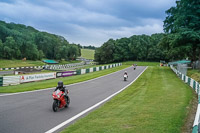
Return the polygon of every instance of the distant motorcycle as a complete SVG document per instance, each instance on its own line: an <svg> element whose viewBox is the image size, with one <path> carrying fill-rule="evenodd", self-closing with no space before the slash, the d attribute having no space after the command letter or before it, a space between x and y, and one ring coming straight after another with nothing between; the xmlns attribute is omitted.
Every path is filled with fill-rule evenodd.
<svg viewBox="0 0 200 133"><path fill-rule="evenodd" d="M136 66L138 65L134 64L133 65L133 70L136 70Z"/></svg>
<svg viewBox="0 0 200 133"><path fill-rule="evenodd" d="M68 107L70 103L70 99L68 95L67 95L69 92L69 90L65 91L67 92L66 96L65 94L62 90L61 92L58 88L58 90L54 91L52 95L53 97L54 102L53 103L52 108L54 112L57 112L58 108L63 108L63 107L67 108Z"/></svg>
<svg viewBox="0 0 200 133"><path fill-rule="evenodd" d="M124 74L124 81L126 81L128 77L128 75L126 74Z"/></svg>

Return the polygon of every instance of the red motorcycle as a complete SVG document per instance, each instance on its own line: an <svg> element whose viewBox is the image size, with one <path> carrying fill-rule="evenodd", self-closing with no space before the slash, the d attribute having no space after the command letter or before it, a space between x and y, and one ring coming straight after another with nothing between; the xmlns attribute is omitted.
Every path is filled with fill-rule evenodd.
<svg viewBox="0 0 200 133"><path fill-rule="evenodd" d="M52 95L53 97L54 102L53 103L52 108L54 112L57 112L58 108L63 108L63 107L67 108L68 107L70 103L70 99L68 95L67 94L69 93L68 89L66 92L68 93L65 95L65 94L62 90L61 92L58 88L58 90L54 91Z"/></svg>

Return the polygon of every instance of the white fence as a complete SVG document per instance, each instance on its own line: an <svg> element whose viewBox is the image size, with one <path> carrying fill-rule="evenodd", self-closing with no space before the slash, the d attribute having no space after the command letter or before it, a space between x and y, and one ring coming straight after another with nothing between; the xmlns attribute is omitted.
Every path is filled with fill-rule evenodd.
<svg viewBox="0 0 200 133"><path fill-rule="evenodd" d="M77 75L89 73L97 71L99 71L111 68L115 67L120 66L123 64L121 63L118 63L114 64L108 65L96 67L84 69L81 69L77 70Z"/></svg>
<svg viewBox="0 0 200 133"><path fill-rule="evenodd" d="M171 65L170 68L171 66L171 68L177 75L179 77L186 83L194 89L194 90L198 95L198 105L195 118L194 122L193 127L192 133L199 133L200 131L200 93L199 88L200 90L200 84L198 82L191 78L181 73Z"/></svg>

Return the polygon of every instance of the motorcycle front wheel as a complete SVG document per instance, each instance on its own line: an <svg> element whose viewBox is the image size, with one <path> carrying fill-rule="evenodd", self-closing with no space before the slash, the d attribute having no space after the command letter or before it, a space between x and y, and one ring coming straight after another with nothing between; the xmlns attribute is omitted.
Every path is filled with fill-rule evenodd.
<svg viewBox="0 0 200 133"><path fill-rule="evenodd" d="M55 99L52 106L53 111L56 112L57 112L58 108L58 103Z"/></svg>
<svg viewBox="0 0 200 133"><path fill-rule="evenodd" d="M67 96L65 97L66 103L65 108L67 108L68 107L70 103L70 99L69 96Z"/></svg>

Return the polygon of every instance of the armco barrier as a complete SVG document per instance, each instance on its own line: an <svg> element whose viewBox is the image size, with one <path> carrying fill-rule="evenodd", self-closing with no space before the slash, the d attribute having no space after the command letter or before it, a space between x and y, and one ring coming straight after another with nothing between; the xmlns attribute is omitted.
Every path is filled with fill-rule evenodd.
<svg viewBox="0 0 200 133"><path fill-rule="evenodd" d="M57 69L64 69L72 67L84 65L84 62L80 62L82 63L74 63L70 64L58 65L48 65L38 66L34 66L20 67L6 68L0 68L0 70L9 70L20 69L27 68L31 68L44 69L42 68L50 69L54 69L52 70Z"/></svg>
<svg viewBox="0 0 200 133"><path fill-rule="evenodd" d="M12 70L17 69L30 68L34 68L41 69L45 66L30 66L28 67L20 67L6 68L0 68L0 70Z"/></svg>
<svg viewBox="0 0 200 133"><path fill-rule="evenodd" d="M80 63L67 64L61 65L51 65L47 66L47 70L48 69L52 70L53 68L53 70L64 69L77 66L81 66L85 64L86 63L82 62Z"/></svg>
<svg viewBox="0 0 200 133"><path fill-rule="evenodd" d="M187 84L194 89L195 93L196 92L198 96L198 105L195 118L194 122L193 127L192 133L199 133L200 131L200 93L199 88L200 90L200 84L198 82L191 78L185 75L184 75L178 71L171 65L170 68L171 66L171 68L177 75L179 77Z"/></svg>
<svg viewBox="0 0 200 133"><path fill-rule="evenodd" d="M15 85L20 84L20 76L3 76L3 86Z"/></svg>
<svg viewBox="0 0 200 133"><path fill-rule="evenodd" d="M96 67L85 69L80 69L76 70L77 75L79 75L93 72L102 70L107 69L114 67L120 66L123 64L121 63L116 63L118 64L113 64L104 66Z"/></svg>

